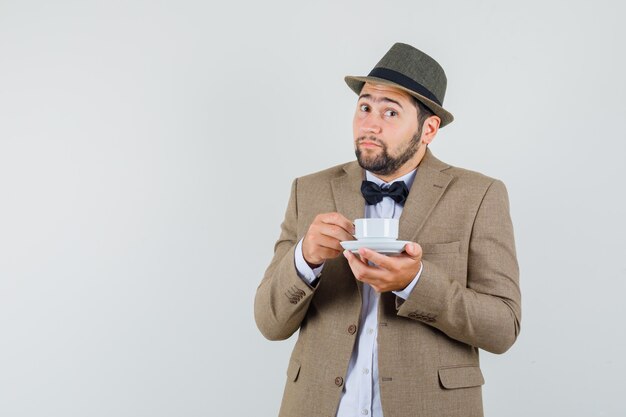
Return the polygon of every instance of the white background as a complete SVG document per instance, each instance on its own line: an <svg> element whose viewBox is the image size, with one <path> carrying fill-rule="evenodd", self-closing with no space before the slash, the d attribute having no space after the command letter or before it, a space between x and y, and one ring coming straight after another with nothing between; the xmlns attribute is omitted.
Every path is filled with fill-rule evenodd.
<svg viewBox="0 0 626 417"><path fill-rule="evenodd" d="M626 369L624 212L626 73L624 7L620 1L319 1L315 2L103 1L0 1L0 416L276 416L293 338L286 342L267 342L256 329L252 314L254 293L272 254L293 178L353 159L351 121L357 97L344 83L343 75L366 75L395 41L410 43L440 61L449 79L445 105L457 118L441 131L431 147L438 159L501 179L508 186L520 263L523 300L522 335L505 355L482 354L485 411L487 416L565 415L570 416L617 416L626 413L623 397Z"/></svg>

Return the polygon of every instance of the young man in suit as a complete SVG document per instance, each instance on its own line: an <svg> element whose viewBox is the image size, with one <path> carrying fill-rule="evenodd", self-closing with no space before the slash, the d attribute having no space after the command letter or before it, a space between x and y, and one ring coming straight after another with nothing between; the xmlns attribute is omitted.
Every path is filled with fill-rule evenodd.
<svg viewBox="0 0 626 417"><path fill-rule="evenodd" d="M454 119L443 107L446 84L445 72L434 59L407 44L395 44L366 77L345 77L349 87L359 95L353 125L356 160L294 180L284 220L272 260L258 288L255 301L255 319L262 334L270 340L283 340L300 330L289 364L280 416L369 416L378 417L425 416L429 417L482 416L481 387L484 381L479 365L479 349L501 354L510 348L519 334L521 314L518 267L506 188L501 181L441 162L427 149L439 130ZM362 247L357 255L344 251L339 242L354 239L354 218L399 218L399 239L409 241L400 256L387 256Z"/></svg>

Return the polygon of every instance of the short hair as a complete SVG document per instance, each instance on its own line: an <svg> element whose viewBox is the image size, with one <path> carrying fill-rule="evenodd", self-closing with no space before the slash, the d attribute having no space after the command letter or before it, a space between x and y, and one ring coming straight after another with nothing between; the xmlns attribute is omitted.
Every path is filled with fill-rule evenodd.
<svg viewBox="0 0 626 417"><path fill-rule="evenodd" d="M430 117L436 114L423 103L413 96L411 96L414 104L418 112L417 119L419 128L421 129L425 120Z"/></svg>

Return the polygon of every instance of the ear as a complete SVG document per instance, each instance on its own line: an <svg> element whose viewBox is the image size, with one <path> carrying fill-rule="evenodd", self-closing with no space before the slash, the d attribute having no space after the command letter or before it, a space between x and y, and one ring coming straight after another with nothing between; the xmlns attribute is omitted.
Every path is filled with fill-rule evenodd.
<svg viewBox="0 0 626 417"><path fill-rule="evenodd" d="M441 119L437 116L433 115L433 116L427 118L424 122L422 129L422 134L421 139L422 143L427 145L431 143L434 139L438 131L439 127L441 123Z"/></svg>

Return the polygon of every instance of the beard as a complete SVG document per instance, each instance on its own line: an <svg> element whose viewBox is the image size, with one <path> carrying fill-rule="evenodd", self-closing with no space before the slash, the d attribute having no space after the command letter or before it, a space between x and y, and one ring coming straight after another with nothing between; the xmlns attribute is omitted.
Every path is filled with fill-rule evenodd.
<svg viewBox="0 0 626 417"><path fill-rule="evenodd" d="M355 153L359 165L364 169L378 175L388 175L394 173L415 155L421 146L421 128L418 128L417 132L413 135L410 141L399 151L398 155L393 156L389 153L387 145L374 136L363 136L358 138ZM359 144L366 139L381 146L380 151L377 155L372 155L368 156L368 152L364 152L360 149Z"/></svg>

